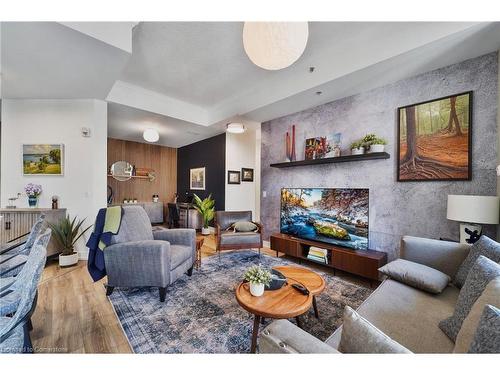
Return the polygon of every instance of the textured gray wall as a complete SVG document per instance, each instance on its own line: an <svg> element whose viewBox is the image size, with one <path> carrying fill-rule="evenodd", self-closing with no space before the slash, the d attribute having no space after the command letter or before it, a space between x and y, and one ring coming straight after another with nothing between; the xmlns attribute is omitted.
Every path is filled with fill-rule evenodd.
<svg viewBox="0 0 500 375"><path fill-rule="evenodd" d="M388 252L390 260L398 255L400 238L403 234L433 238L446 237L458 239L458 223L446 220L446 203L448 194L496 195L497 125L497 73L498 65L497 52L429 72L360 94L338 100L304 111L262 123L262 191L267 191L267 197L261 197L261 220L264 226L266 240L272 232L279 232L280 187L362 187L370 189L370 224L369 244L370 248ZM397 158L397 108L403 106L470 90L473 90L472 157L472 181L442 182L396 182ZM297 124L297 160L303 159L304 138L318 136L331 136L335 131L343 134L342 148L343 154L350 154L347 149L351 142L372 131L388 140L386 150L392 157L387 160L380 160L278 169L269 167L271 163L283 161L285 157L284 134L293 124ZM484 229L489 236L496 236L496 228L489 226Z"/></svg>

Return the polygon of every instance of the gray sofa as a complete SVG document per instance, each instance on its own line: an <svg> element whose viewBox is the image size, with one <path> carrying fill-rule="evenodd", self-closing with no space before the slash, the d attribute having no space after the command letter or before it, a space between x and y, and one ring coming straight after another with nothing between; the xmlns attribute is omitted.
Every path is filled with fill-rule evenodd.
<svg viewBox="0 0 500 375"><path fill-rule="evenodd" d="M185 273L191 276L196 256L196 234L194 229L166 229L153 231L150 221L144 209L139 206L123 206L124 213L118 233L112 237L110 245L105 248L104 253L108 281L107 286L107 295L110 295L115 287L159 287L160 301L164 302L166 294L166 287L174 282Z"/></svg>
<svg viewBox="0 0 500 375"><path fill-rule="evenodd" d="M431 294L414 288L391 279L386 279L380 285L358 309L358 313L391 338L415 353L452 353L455 344L439 329L438 324L442 319L452 316L460 290L450 284L439 294ZM259 353L336 353L342 332L342 325L324 342L307 333L285 319L273 322L259 334ZM448 275L453 279L459 267L468 254L470 246L457 243L406 236L401 241L401 258L425 265L436 269Z"/></svg>

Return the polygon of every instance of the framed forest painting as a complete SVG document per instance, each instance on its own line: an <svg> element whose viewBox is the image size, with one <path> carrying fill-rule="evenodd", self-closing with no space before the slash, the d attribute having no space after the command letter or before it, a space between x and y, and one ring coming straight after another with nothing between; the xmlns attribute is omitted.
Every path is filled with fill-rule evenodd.
<svg viewBox="0 0 500 375"><path fill-rule="evenodd" d="M471 174L472 90L471 91L412 105L398 108L398 181L425 181L448 180L471 180Z"/></svg>

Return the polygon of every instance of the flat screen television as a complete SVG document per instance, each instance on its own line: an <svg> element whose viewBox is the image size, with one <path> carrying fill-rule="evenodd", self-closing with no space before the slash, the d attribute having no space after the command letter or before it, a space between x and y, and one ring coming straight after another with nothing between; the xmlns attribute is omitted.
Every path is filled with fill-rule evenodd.
<svg viewBox="0 0 500 375"><path fill-rule="evenodd" d="M362 250L368 249L369 203L369 189L339 188L282 188L281 195L280 229L282 233L305 239L327 243L353 249Z"/></svg>

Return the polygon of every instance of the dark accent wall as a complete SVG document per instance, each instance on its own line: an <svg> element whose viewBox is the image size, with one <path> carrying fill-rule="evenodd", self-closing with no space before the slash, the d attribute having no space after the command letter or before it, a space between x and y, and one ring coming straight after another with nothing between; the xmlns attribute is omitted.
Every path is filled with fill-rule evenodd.
<svg viewBox="0 0 500 375"><path fill-rule="evenodd" d="M216 203L216 210L224 210L225 206L225 165L226 143L226 134L225 133L179 148L177 152L177 190L180 202L184 200L186 191L191 195L195 193L203 199L211 193ZM196 190L190 190L190 168L206 167L206 191Z"/></svg>
<svg viewBox="0 0 500 375"><path fill-rule="evenodd" d="M265 229L265 240L274 232L279 232L280 187L346 187L370 189L369 246L373 249L387 252L390 260L398 256L401 235L410 235L437 239L441 237L458 239L460 223L446 219L447 194L496 195L497 179L495 169L497 162L497 93L498 67L497 52L486 55L412 77L381 87L270 121L262 124L261 171L261 189L267 193L261 200L261 221ZM442 181L396 182L397 154L397 107L473 90L472 149L472 181ZM304 154L304 139L323 135L330 137L337 132L342 132L342 154L349 155L349 143L373 131L388 141L386 149L391 157L385 160L374 160L352 163L341 163L278 169L268 165L285 160L284 134L291 129L292 124L296 124L297 130L296 152L300 161ZM484 225L483 230L489 236L495 237L496 229L494 225Z"/></svg>

